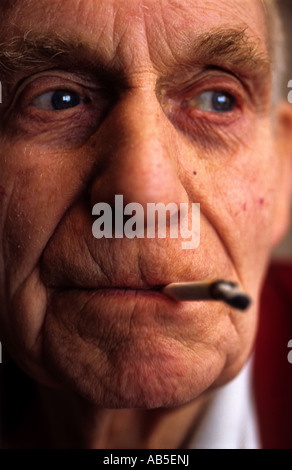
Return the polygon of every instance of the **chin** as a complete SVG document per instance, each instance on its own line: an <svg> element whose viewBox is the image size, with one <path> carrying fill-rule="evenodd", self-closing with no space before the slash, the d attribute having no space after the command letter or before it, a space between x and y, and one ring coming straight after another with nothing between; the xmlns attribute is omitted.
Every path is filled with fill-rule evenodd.
<svg viewBox="0 0 292 470"><path fill-rule="evenodd" d="M71 343L69 349L65 341L52 343L45 353L46 364L51 373L69 392L73 392L91 404L103 408L113 409L124 408L145 408L149 409L175 407L188 403L209 388L221 373L224 363L221 356L215 354L210 348L205 354L200 345L197 351L191 352L181 344L170 344L164 339L156 339L145 342L134 341L129 345L117 345L117 350L109 355L108 351L103 353L92 345L81 348L78 344Z"/></svg>
<svg viewBox="0 0 292 470"><path fill-rule="evenodd" d="M221 304L212 310L205 311L203 306L189 306L177 304L161 297L137 296L107 296L77 291L73 293L65 291L53 298L49 306L42 332L42 355L45 368L62 386L91 403L102 408L154 408L179 406L192 400L210 388L223 373L227 363L234 362L236 357L229 358L231 351L240 351L240 339L229 316L229 312Z"/></svg>

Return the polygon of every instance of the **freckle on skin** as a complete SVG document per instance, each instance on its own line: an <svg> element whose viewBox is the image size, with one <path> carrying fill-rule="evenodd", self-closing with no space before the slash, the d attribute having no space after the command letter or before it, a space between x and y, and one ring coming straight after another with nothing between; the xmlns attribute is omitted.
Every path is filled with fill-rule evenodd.
<svg viewBox="0 0 292 470"><path fill-rule="evenodd" d="M197 171L193 171L193 174L196 175L197 175Z"/></svg>

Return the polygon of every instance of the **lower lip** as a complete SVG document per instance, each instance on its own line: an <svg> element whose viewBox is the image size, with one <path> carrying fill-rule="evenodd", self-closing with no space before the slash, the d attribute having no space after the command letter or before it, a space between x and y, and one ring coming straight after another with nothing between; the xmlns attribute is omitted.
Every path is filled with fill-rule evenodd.
<svg viewBox="0 0 292 470"><path fill-rule="evenodd" d="M178 302L161 293L158 289L113 288L81 288L68 286L67 288L63 287L55 288L51 293L51 307L60 313L70 311L70 315L78 314L82 311L82 318L88 316L93 318L98 317L98 321L108 321L109 316L118 316L119 319L126 318L133 315L133 307L137 318L141 314L143 318L143 322L153 321L153 315L156 319L154 324L161 322L171 325L173 324L177 326L183 320L185 325L189 325L193 328L194 316L194 302L191 307L187 302Z"/></svg>
<svg viewBox="0 0 292 470"><path fill-rule="evenodd" d="M173 304L174 300L162 293L159 287L155 289L126 288L122 287L108 288L96 288L73 286L60 287L62 286L53 288L56 293L66 293L73 292L77 294L78 292L87 295L91 297L119 297L124 299L129 298L133 299L144 298L153 299L170 302Z"/></svg>
<svg viewBox="0 0 292 470"><path fill-rule="evenodd" d="M128 297L133 298L144 297L149 298L155 298L161 300L166 300L170 301L171 299L160 292L159 289L145 289L123 288L100 288L96 289L94 288L92 289L79 289L83 291L87 291L90 295L90 292L93 296L116 297L120 297L124 298Z"/></svg>

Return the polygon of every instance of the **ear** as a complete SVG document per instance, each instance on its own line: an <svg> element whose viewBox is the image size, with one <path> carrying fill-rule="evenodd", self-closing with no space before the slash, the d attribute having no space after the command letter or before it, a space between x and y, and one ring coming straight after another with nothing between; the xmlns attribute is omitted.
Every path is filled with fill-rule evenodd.
<svg viewBox="0 0 292 470"><path fill-rule="evenodd" d="M290 224L290 212L292 196L292 105L286 102L282 102L278 107L275 114L276 126L275 130L276 136L276 150L280 159L280 169L279 186L277 194L275 221L273 228L272 239L273 246L277 245L281 240L285 234Z"/></svg>

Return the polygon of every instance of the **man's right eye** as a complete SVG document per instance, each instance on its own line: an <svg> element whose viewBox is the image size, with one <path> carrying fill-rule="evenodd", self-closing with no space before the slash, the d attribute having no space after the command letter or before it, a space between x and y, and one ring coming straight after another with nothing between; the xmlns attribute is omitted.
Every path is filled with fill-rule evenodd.
<svg viewBox="0 0 292 470"><path fill-rule="evenodd" d="M36 98L31 102L31 105L39 109L53 111L60 111L76 107L77 106L88 103L89 99L83 99L79 94L74 91L66 90L56 90L44 93Z"/></svg>

